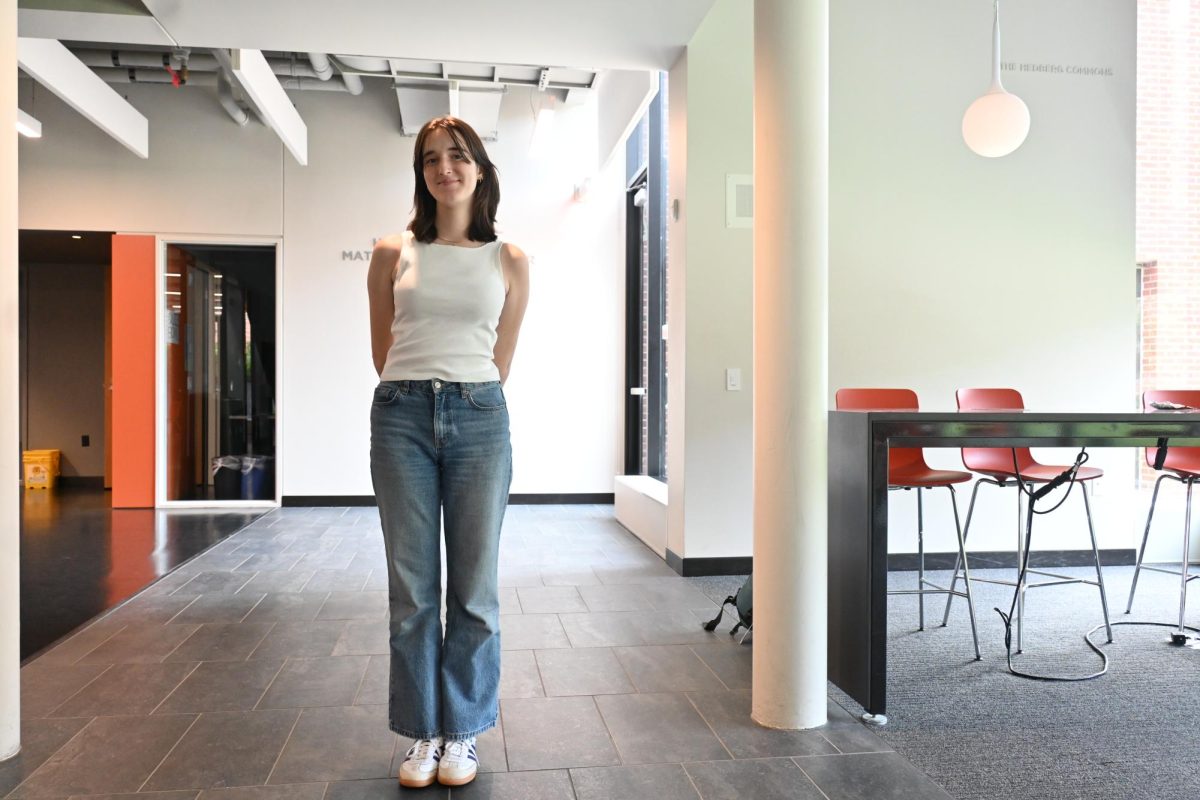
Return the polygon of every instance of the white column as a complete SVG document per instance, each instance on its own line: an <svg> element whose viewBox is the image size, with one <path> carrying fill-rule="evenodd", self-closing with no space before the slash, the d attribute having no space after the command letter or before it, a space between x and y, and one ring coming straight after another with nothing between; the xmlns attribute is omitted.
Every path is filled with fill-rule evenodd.
<svg viewBox="0 0 1200 800"><path fill-rule="evenodd" d="M826 722L827 630L827 558L828 164L828 0L756 0L755 8L754 417L754 540L755 598L752 718L765 727L793 729L816 727Z"/></svg>
<svg viewBox="0 0 1200 800"><path fill-rule="evenodd" d="M18 473L19 429L18 387L19 381L18 343L18 249L17 134L15 130L17 102L17 0L0 0L0 63L7 64L0 78L0 276L0 761L14 756L20 748L19 667L19 503Z"/></svg>

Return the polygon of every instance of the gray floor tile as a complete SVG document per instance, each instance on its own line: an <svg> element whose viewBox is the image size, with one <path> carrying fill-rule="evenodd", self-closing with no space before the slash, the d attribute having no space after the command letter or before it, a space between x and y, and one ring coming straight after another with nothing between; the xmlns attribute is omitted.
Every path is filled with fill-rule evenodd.
<svg viewBox="0 0 1200 800"><path fill-rule="evenodd" d="M110 620L115 623L130 624L163 624L174 618L177 614L195 601L196 596L170 597L139 597L134 598L113 611L106 620Z"/></svg>
<svg viewBox="0 0 1200 800"><path fill-rule="evenodd" d="M640 585L591 585L580 586L578 590L590 611L595 612L643 611L650 607L649 599L645 594L644 587Z"/></svg>
<svg viewBox="0 0 1200 800"><path fill-rule="evenodd" d="M683 582L677 576L673 578L665 578L660 581L644 583L643 587L651 608L658 610L681 609L702 609L715 614L717 607L713 601L695 587Z"/></svg>
<svg viewBox="0 0 1200 800"><path fill-rule="evenodd" d="M20 726L21 750L17 755L0 762L0 798L4 796L32 773L77 734L91 720L78 718L64 719L23 719Z"/></svg>
<svg viewBox="0 0 1200 800"><path fill-rule="evenodd" d="M950 800L950 796L898 753L868 753L804 759L795 761L830 800L870 800L885 797L889 800Z"/></svg>
<svg viewBox="0 0 1200 800"><path fill-rule="evenodd" d="M313 622L327 598L327 593L311 593L291 592L267 594L263 599L245 618L245 623L290 622Z"/></svg>
<svg viewBox="0 0 1200 800"><path fill-rule="evenodd" d="M55 645L37 658L36 664L74 664L85 655L99 647L121 631L127 624L113 621L110 615L86 628L71 635L61 642Z"/></svg>
<svg viewBox="0 0 1200 800"><path fill-rule="evenodd" d="M578 800L701 800L684 768L678 764L655 764L649 765L574 769L570 770L572 781Z"/></svg>
<svg viewBox="0 0 1200 800"><path fill-rule="evenodd" d="M248 711L254 708L282 666L283 660L258 659L245 662L202 662L155 710L155 714Z"/></svg>
<svg viewBox="0 0 1200 800"><path fill-rule="evenodd" d="M281 594L299 593L311 579L313 575L313 571L297 570L285 572L261 572L255 575L240 589L238 593L252 593Z"/></svg>
<svg viewBox="0 0 1200 800"><path fill-rule="evenodd" d="M171 620L172 626L184 623L214 623L219 622L234 623L242 621L262 599L266 595L255 593L241 593L230 595L208 595L200 596Z"/></svg>
<svg viewBox="0 0 1200 800"><path fill-rule="evenodd" d="M11 794L9 798L60 798L75 795L135 792L195 720L191 715L149 717L103 717L95 719L59 750Z"/></svg>
<svg viewBox="0 0 1200 800"><path fill-rule="evenodd" d="M346 656L338 657L288 660L259 703L257 708L292 708L326 706L349 706L353 704L369 661L366 656Z"/></svg>
<svg viewBox="0 0 1200 800"><path fill-rule="evenodd" d="M452 790L454 800L574 800L575 797L567 770L519 772L481 774L470 785Z"/></svg>
<svg viewBox="0 0 1200 800"><path fill-rule="evenodd" d="M327 657L331 655L346 625L346 621L300 623L278 622L268 635L250 655L250 659L281 660L287 658Z"/></svg>
<svg viewBox="0 0 1200 800"><path fill-rule="evenodd" d="M643 644L643 638L636 625L639 612L596 612L584 614L560 614L560 620L572 647L605 647L635 645Z"/></svg>
<svg viewBox="0 0 1200 800"><path fill-rule="evenodd" d="M750 690L752 682L752 646L748 643L731 648L727 643L703 644L690 645L692 649L730 690Z"/></svg>
<svg viewBox="0 0 1200 800"><path fill-rule="evenodd" d="M776 758L703 763L690 763L684 765L704 800L743 800L748 797L757 800L828 800L806 775L789 759Z"/></svg>
<svg viewBox="0 0 1200 800"><path fill-rule="evenodd" d="M539 568L535 566L508 566L501 564L499 571L499 586L503 588L508 587L534 587L543 585Z"/></svg>
<svg viewBox="0 0 1200 800"><path fill-rule="evenodd" d="M730 644L728 635L720 632L709 632L704 630L698 617L689 610L683 608L639 614L635 620L635 624L645 644L708 644L723 643Z"/></svg>
<svg viewBox="0 0 1200 800"><path fill-rule="evenodd" d="M121 664L128 663L157 663L195 632L198 626L189 624L168 625L158 624L131 624L79 659L79 663Z"/></svg>
<svg viewBox="0 0 1200 800"><path fill-rule="evenodd" d="M582 648L535 651L538 667L547 696L589 695L636 692L635 687L611 648Z"/></svg>
<svg viewBox="0 0 1200 800"><path fill-rule="evenodd" d="M24 719L43 716L64 702L110 667L102 664L85 664L77 665L46 663L38 660L20 671L21 714Z"/></svg>
<svg viewBox="0 0 1200 800"><path fill-rule="evenodd" d="M529 650L501 650L501 676L499 695L501 699L512 698L542 697L545 693L533 651Z"/></svg>
<svg viewBox="0 0 1200 800"><path fill-rule="evenodd" d="M373 592L331 592L317 615L317 620L382 620L386 618L388 607L388 598L386 592L371 591Z"/></svg>
<svg viewBox="0 0 1200 800"><path fill-rule="evenodd" d="M858 753L887 752L893 749L886 741L871 730L859 720L830 699L827 713L828 723L816 730L842 753Z"/></svg>
<svg viewBox="0 0 1200 800"><path fill-rule="evenodd" d="M164 660L168 662L183 661L236 661L245 660L271 630L273 623L213 623L203 624L186 640L177 648L166 656Z"/></svg>
<svg viewBox="0 0 1200 800"><path fill-rule="evenodd" d="M354 705L373 705L386 704L389 699L390 656L370 656L367 668L354 701Z"/></svg>
<svg viewBox="0 0 1200 800"><path fill-rule="evenodd" d="M524 615L507 615L501 617L501 647L505 650L522 650L563 648L571 646L557 615L553 614Z"/></svg>
<svg viewBox="0 0 1200 800"><path fill-rule="evenodd" d="M715 691L724 690L724 685L702 660L687 645L649 645L645 646L614 648L614 652L639 692Z"/></svg>
<svg viewBox="0 0 1200 800"><path fill-rule="evenodd" d="M718 692L690 692L689 698L735 758L759 758L826 755L834 754L838 751L817 731L774 730L759 725L751 719L750 692Z"/></svg>
<svg viewBox="0 0 1200 800"><path fill-rule="evenodd" d="M172 663L168 664L132 664L115 666L49 713L53 717L84 717L141 714L150 714L196 667L196 663Z"/></svg>
<svg viewBox="0 0 1200 800"><path fill-rule="evenodd" d="M203 790L196 800L322 800L326 787L326 783L307 783L273 787L249 787Z"/></svg>
<svg viewBox="0 0 1200 800"><path fill-rule="evenodd" d="M253 576L242 573L236 573L224 571L205 571L197 574L181 587L172 592L172 596L179 597L197 596L207 594L231 594L236 592Z"/></svg>
<svg viewBox="0 0 1200 800"><path fill-rule="evenodd" d="M365 585L367 576L360 573L349 573L339 570L320 569L314 571L311 580L300 590L306 593L353 592L361 591Z"/></svg>
<svg viewBox="0 0 1200 800"><path fill-rule="evenodd" d="M390 766L397 738L388 730L386 706L359 706L355 707L305 709L302 714L268 782L274 784L390 778Z"/></svg>
<svg viewBox="0 0 1200 800"><path fill-rule="evenodd" d="M520 604L516 587L504 587L499 590L500 606L500 614L504 615L511 614L522 614L523 610Z"/></svg>
<svg viewBox="0 0 1200 800"><path fill-rule="evenodd" d="M246 572L269 571L288 571L294 568L304 556L300 553L290 554L283 552L269 553L254 554L233 569L233 571Z"/></svg>
<svg viewBox="0 0 1200 800"><path fill-rule="evenodd" d="M74 795L69 800L196 800L199 790L183 790L179 791L140 793L130 793L95 795Z"/></svg>
<svg viewBox="0 0 1200 800"><path fill-rule="evenodd" d="M577 766L602 766L619 764L620 760L591 697L505 699L501 704L509 769L513 771L555 769Z"/></svg>
<svg viewBox="0 0 1200 800"><path fill-rule="evenodd" d="M508 770L505 738L502 725L498 725L477 737L477 755L479 759L479 772L504 772ZM397 760L393 771L398 771L399 762ZM403 758L403 751L398 754Z"/></svg>
<svg viewBox="0 0 1200 800"><path fill-rule="evenodd" d="M201 789L264 784L300 712L292 710L202 714L143 786L143 790L160 791L189 788Z"/></svg>
<svg viewBox="0 0 1200 800"><path fill-rule="evenodd" d="M547 567L541 570L542 583L547 586L574 586L578 587L591 586L596 586L601 583L589 566L582 567L562 568Z"/></svg>
<svg viewBox="0 0 1200 800"><path fill-rule="evenodd" d="M436 785L422 789L410 791L397 788L397 780L393 778L388 779L333 782L328 784L328 791L322 800L394 800L398 797L418 797L422 800L446 800L450 793L449 788Z"/></svg>
<svg viewBox="0 0 1200 800"><path fill-rule="evenodd" d="M656 763L674 763L686 761L727 759L731 756L684 694L632 694L599 696L595 700L625 764Z"/></svg>
<svg viewBox="0 0 1200 800"><path fill-rule="evenodd" d="M333 655L384 655L390 653L389 628L387 619L367 622L353 621L348 623L333 651Z"/></svg>
<svg viewBox="0 0 1200 800"><path fill-rule="evenodd" d="M517 589L523 612L527 614L587 612L589 610L575 587L571 586L562 586L544 587L525 587Z"/></svg>

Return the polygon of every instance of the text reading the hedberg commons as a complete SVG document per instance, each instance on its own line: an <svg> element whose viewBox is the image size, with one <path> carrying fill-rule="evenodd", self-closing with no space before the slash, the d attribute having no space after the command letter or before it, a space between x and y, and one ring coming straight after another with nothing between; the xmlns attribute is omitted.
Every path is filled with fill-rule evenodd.
<svg viewBox="0 0 1200 800"><path fill-rule="evenodd" d="M1111 77L1115 74L1112 67L1089 66L1068 64L1030 63L1004 62L1001 69L1006 72L1029 72L1102 77Z"/></svg>
<svg viewBox="0 0 1200 800"><path fill-rule="evenodd" d="M358 261L369 262L374 247L380 239L376 238L371 240L371 249L363 250L341 250L341 261Z"/></svg>

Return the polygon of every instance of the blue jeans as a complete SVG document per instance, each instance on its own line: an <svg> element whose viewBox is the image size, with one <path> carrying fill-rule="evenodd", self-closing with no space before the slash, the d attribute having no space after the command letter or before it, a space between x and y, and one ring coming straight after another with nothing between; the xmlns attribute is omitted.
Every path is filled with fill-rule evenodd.
<svg viewBox="0 0 1200 800"><path fill-rule="evenodd" d="M382 524L389 574L391 671L390 678L389 720L392 731L413 738L467 739L494 726L497 720L500 655L498 568L499 539L512 473L508 414L499 382L473 383L406 381L384 381L375 389L371 415L371 472ZM444 520L447 569L446 622L444 637L441 622L440 515Z"/></svg>

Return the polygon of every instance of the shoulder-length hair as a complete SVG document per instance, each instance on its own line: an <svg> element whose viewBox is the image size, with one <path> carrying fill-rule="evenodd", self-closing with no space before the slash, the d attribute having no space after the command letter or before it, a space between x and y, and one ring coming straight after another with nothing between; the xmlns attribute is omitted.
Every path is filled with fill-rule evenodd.
<svg viewBox="0 0 1200 800"><path fill-rule="evenodd" d="M444 130L454 142L480 169L481 179L474 192L468 236L471 241L491 242L496 240L495 222L500 196L498 170L488 156L481 139L469 124L453 116L445 116L432 119L423 126L417 135L413 153L413 165L415 181L413 218L408 227L417 241L430 244L437 238L436 215L437 202L428 189L424 176L424 150L429 137L436 129Z"/></svg>

